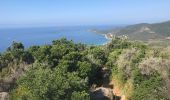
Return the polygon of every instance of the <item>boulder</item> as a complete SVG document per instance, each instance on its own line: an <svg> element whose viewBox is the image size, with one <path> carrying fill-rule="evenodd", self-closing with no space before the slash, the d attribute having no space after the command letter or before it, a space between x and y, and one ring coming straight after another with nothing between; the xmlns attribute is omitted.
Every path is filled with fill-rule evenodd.
<svg viewBox="0 0 170 100"><path fill-rule="evenodd" d="M113 94L112 89L109 88L100 87L96 88L93 92L92 90L91 96L92 100L113 100L114 95Z"/></svg>
<svg viewBox="0 0 170 100"><path fill-rule="evenodd" d="M0 92L0 100L9 100L9 94L6 92Z"/></svg>

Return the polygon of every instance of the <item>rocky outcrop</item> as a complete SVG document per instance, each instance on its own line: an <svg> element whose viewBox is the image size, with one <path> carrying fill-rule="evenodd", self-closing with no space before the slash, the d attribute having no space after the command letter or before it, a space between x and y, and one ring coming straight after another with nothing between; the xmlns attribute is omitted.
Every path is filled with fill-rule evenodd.
<svg viewBox="0 0 170 100"><path fill-rule="evenodd" d="M9 79L11 80L2 80L1 78L0 83L0 92L8 92L15 84L15 80ZM0 98L0 100L1 100L1 99Z"/></svg>
<svg viewBox="0 0 170 100"><path fill-rule="evenodd" d="M14 87L16 81L20 76L24 74L24 72L28 70L30 68L28 67L32 67L30 65L22 64L20 64L19 68L18 68L11 74L9 76L2 79L0 79L0 92L8 92L10 89Z"/></svg>
<svg viewBox="0 0 170 100"><path fill-rule="evenodd" d="M0 100L9 100L9 94L6 92L0 92Z"/></svg>
<svg viewBox="0 0 170 100"><path fill-rule="evenodd" d="M95 100L115 100L113 98L114 96L112 91L113 90L109 88L99 87L100 88L96 88L93 92L92 90L91 96L92 98L90 99Z"/></svg>

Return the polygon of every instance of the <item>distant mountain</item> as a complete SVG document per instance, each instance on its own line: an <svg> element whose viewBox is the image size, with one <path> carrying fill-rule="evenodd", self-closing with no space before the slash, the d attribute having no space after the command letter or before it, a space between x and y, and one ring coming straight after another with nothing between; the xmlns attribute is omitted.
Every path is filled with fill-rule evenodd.
<svg viewBox="0 0 170 100"><path fill-rule="evenodd" d="M149 40L162 39L160 40L165 39L170 39L170 21L166 21L168 22L156 23L152 24L144 23L139 24L131 25L118 29L116 29L113 31L111 33L117 36L123 35L127 35L130 39L141 40L145 41Z"/></svg>

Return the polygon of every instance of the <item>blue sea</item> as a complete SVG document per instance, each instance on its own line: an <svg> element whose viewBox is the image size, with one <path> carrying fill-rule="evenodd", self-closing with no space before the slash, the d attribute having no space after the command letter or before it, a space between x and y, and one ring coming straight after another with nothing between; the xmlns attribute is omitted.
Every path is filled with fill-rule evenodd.
<svg viewBox="0 0 170 100"><path fill-rule="evenodd" d="M81 26L77 27L45 27L27 28L12 28L0 29L0 52L2 52L6 50L11 44L14 41L18 42L22 42L26 48L33 45L41 45L50 44L52 40L63 38L63 37L69 39L67 40L72 40L76 43L82 43L90 45L101 45L109 41L102 35L91 31L89 30L94 29L98 29L100 30L110 28L110 26L91 26L85 27Z"/></svg>

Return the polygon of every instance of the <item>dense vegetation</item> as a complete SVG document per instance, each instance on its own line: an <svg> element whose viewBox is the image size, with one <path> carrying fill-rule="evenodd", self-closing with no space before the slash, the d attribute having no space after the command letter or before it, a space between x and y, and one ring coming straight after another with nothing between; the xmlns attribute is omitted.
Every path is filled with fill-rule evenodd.
<svg viewBox="0 0 170 100"><path fill-rule="evenodd" d="M23 69L24 73L25 74L19 75L20 77L16 79L16 83L14 87L10 89L10 96L11 100L90 100L90 87L94 84L100 87L101 83L101 70L105 67L111 71L110 77L110 81L114 80L114 85L120 88L122 95L126 95L127 99L137 100L141 100L170 99L169 95L170 89L170 81L169 77L170 73L170 48L168 47L163 49L161 48L150 48L146 45L140 42L127 40L127 39L116 38L106 45L102 46L89 46L82 44L76 44L63 38L59 40L54 40L51 45L37 46L33 46L27 49L24 49L24 46L20 43L15 42L8 48L6 52L0 54L0 58L1 76L4 79L8 78L16 73L19 69Z"/></svg>

